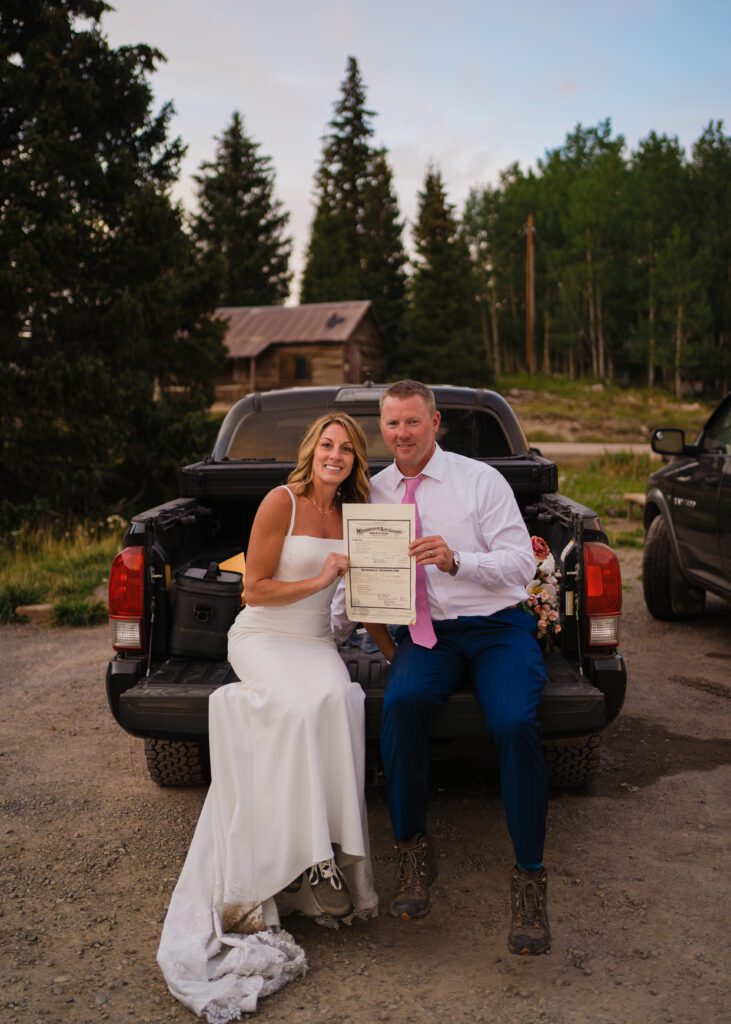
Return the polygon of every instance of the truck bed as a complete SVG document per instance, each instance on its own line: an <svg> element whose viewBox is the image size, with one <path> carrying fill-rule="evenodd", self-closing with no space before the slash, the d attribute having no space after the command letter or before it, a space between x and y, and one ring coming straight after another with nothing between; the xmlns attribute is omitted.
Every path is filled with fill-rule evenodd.
<svg viewBox="0 0 731 1024"><path fill-rule="evenodd" d="M179 740L202 740L207 736L208 698L219 687L237 680L228 662L169 658L150 675L119 695L118 720L126 730L136 735ZM557 651L546 656L548 680L539 705L538 715L544 739L582 735L602 729L606 724L607 710L603 693L591 684ZM369 697L366 707L366 739L374 741L379 737L383 694L387 677L385 662L380 655L367 653L354 648L343 648L342 655L352 680L360 684ZM466 685L435 713L430 723L430 736L435 739L486 738L486 724L472 689Z"/></svg>

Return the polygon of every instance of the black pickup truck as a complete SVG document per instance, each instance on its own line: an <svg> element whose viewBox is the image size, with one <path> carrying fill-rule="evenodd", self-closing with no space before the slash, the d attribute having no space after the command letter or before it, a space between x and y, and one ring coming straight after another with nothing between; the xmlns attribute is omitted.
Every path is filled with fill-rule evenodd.
<svg viewBox="0 0 731 1024"><path fill-rule="evenodd" d="M652 433L651 446L656 453L671 457L671 462L651 475L648 482L644 514L645 540L643 563L643 587L647 609L657 619L675 619L699 615L704 611L707 591L731 600L731 396L730 392L713 413L693 443L686 443L684 431L674 428L658 428Z"/></svg>
<svg viewBox="0 0 731 1024"><path fill-rule="evenodd" d="M391 462L378 430L380 385L293 389L251 394L234 405L225 418L210 457L181 469L181 497L133 517L110 573L110 615L114 653L105 678L113 718L128 732L144 739L147 767L153 780L163 786L198 785L208 782L207 697L219 686L236 679L223 653L218 657L185 656L172 641L181 577L221 562L247 548L253 516L265 492L286 480L306 427L325 410L336 409L354 415L366 432L371 473ZM507 401L492 391L453 387L434 387L442 419L439 440L443 447L488 463L499 470L512 486L530 534L545 539L561 573L559 646L546 655L549 679L539 709L550 778L555 786L581 786L589 780L598 766L601 731L619 714L626 690L626 670L618 648L622 593L619 565L595 512L557 493L557 467L530 447ZM468 681L432 718L431 733L435 756L466 752L471 747L486 748L486 724ZM352 676L366 691L366 724L368 747L376 765L381 709L388 668L380 653L349 644L340 650Z"/></svg>

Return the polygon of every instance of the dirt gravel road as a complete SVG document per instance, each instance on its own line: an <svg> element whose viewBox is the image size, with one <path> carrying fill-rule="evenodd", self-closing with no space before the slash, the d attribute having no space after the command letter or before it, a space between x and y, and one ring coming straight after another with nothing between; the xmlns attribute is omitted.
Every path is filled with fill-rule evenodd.
<svg viewBox="0 0 731 1024"><path fill-rule="evenodd" d="M622 649L628 662L630 687L625 711L605 737L602 771L592 793L552 797L547 851L554 944L551 955L535 959L513 957L505 949L510 851L494 776L488 767L468 762L434 771L431 826L441 856L431 916L409 925L387 916L331 933L303 920L289 926L308 951L310 973L261 1006L262 1022L438 1022L508 1024L711 1022L729 1019L729 924L722 903L728 897L731 775L731 740L727 715L731 693L731 608L712 600L706 618L693 624L665 625L651 621L642 604L639 552L623 555L626 600ZM203 799L203 791L159 790L146 778L141 743L119 731L106 708L103 679L108 643L106 627L72 631L11 625L0 628L2 816L0 1018L7 1024L193 1021L193 1017L169 997L154 960L160 926ZM374 788L369 795L377 887L386 903L394 867L383 793Z"/></svg>

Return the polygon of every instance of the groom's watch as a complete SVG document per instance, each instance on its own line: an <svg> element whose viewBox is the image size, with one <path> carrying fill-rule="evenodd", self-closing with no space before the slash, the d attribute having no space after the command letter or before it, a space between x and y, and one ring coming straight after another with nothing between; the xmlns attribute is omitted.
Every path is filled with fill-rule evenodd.
<svg viewBox="0 0 731 1024"><path fill-rule="evenodd" d="M449 571L450 576L456 576L459 570L461 563L459 552L453 550L452 553L453 564L451 569Z"/></svg>

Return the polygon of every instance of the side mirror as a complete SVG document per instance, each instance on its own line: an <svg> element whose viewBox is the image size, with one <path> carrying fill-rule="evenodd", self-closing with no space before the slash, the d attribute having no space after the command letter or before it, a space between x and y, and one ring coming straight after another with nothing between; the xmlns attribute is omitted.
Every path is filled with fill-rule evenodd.
<svg viewBox="0 0 731 1024"><path fill-rule="evenodd" d="M683 454L685 447L685 438L683 429L671 428L658 428L653 431L651 439L651 449L658 454L674 456Z"/></svg>

